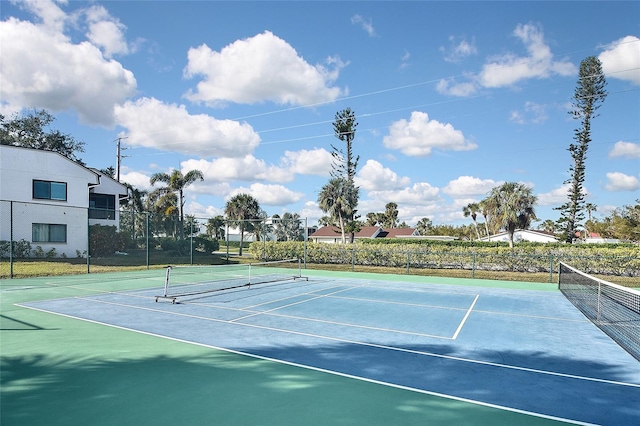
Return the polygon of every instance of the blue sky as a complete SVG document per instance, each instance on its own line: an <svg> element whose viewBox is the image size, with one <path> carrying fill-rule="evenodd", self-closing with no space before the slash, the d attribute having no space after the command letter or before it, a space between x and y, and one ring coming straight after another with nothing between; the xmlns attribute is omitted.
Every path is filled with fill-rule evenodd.
<svg viewBox="0 0 640 426"><path fill-rule="evenodd" d="M359 122L353 149L359 157L357 183L361 189L359 213L382 212L389 201L399 204L399 219L413 227L424 216L439 224L467 224L461 208L486 196L490 189L508 180L529 184L538 198L537 214L541 220L559 218L554 208L565 202L570 156L567 149L579 124L569 114L580 62L588 56L600 57L607 79L608 96L593 123L586 172L587 201L598 206L597 218L640 197L640 2L384 2L113 1L41 1L1 2L0 112L9 116L26 108L45 108L56 116L53 127L87 143L81 158L93 168L116 166L116 138L123 138L121 180L148 191L152 173L201 169L206 180L187 189L186 212L204 218L223 213L225 202L239 192L252 194L268 214L298 213L313 225L323 214L317 207L318 192L329 179L332 145L341 146L331 127L336 112L351 107Z"/></svg>

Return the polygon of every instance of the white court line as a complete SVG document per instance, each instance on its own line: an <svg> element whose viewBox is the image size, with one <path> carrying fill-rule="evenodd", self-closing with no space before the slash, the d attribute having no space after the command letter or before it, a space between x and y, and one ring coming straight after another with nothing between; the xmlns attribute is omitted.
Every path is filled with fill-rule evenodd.
<svg viewBox="0 0 640 426"><path fill-rule="evenodd" d="M252 313L243 317L223 321L234 322L243 319L263 315L313 322L357 328L368 330L380 331L431 338L451 340L451 337L438 335L414 332L403 330L375 327L357 324L326 320L279 313L274 312L282 308L317 299L323 297L336 297L329 294L316 296L315 297L266 311L253 311L252 308L274 303L268 302L241 308L233 308L225 305L217 304L216 305L184 302L180 302L180 304L188 305L189 304L210 309L217 309L238 312L248 312ZM337 286L309 292L303 293L297 295L276 300L281 301L293 298L299 298L305 296L316 295L317 291L322 291L337 287L345 287L343 286ZM350 287L352 288L341 290L342 291L347 291L358 287ZM412 305L417 306L429 306L427 305ZM351 299L345 298L337 297L339 299ZM339 293L335 291L333 294Z"/></svg>
<svg viewBox="0 0 640 426"><path fill-rule="evenodd" d="M424 307L436 309L451 310L460 310L465 311L469 308L461 308L448 306L434 305L415 303L402 302L390 301L382 299L375 299L356 297L335 296L331 296L332 298L350 300L362 301L376 303L394 305L399 305L419 307ZM465 296L473 296L472 294L464 295Z"/></svg>
<svg viewBox="0 0 640 426"><path fill-rule="evenodd" d="M319 291L325 291L330 290L336 288L344 288L346 285L335 285L328 287L319 289L319 290L310 291L290 296L285 297L278 299L270 300L266 302L261 303L244 307L243 309L250 310L254 308L279 302L284 301L291 299L309 295L315 294ZM351 287L343 291L349 290L357 287ZM213 306L218 306L217 304Z"/></svg>
<svg viewBox="0 0 640 426"><path fill-rule="evenodd" d="M611 380L595 378L565 373L561 373L525 367L516 366L488 361L476 360L454 356L403 348L380 344L364 342L309 333L276 328L274 327L251 324L234 322L196 315L161 310L154 308L147 308L138 306L134 306L113 302L100 301L96 299L77 297L78 299L148 311L183 317L191 318L220 323L292 334L363 346L414 354L430 357L507 369L512 370L586 381L591 382L610 384L628 387L640 388L640 384L622 382ZM64 316L71 316L52 311L16 304L16 306L52 313ZM77 318L92 322L95 322L79 317Z"/></svg>
<svg viewBox="0 0 640 426"><path fill-rule="evenodd" d="M480 295L476 295L471 305L468 309L465 315L454 334L452 337L452 340L456 340L462 328L466 322L477 301Z"/></svg>
<svg viewBox="0 0 640 426"><path fill-rule="evenodd" d="M411 391L426 395L433 396L455 401L463 402L495 409L547 419L583 426L596 426L596 424L558 417L480 401L455 396L401 385L321 368L278 359L232 349L187 340L117 325L56 312L43 309L16 304L16 306L78 320L122 330L134 332L141 334L165 339L178 342L221 351L236 354L253 358L306 369L352 379L361 380L365 382L387 386L398 389Z"/></svg>
<svg viewBox="0 0 640 426"><path fill-rule="evenodd" d="M281 306L268 310L250 314L243 317L240 317L233 320L230 322L236 322L248 318L276 311L285 308L305 303L326 297L346 291L363 286L355 286L357 287L352 287L340 290L330 293L320 295L311 298Z"/></svg>

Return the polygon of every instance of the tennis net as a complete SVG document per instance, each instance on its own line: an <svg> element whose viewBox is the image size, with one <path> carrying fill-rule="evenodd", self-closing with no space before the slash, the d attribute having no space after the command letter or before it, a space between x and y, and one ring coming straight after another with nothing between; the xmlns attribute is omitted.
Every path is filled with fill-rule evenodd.
<svg viewBox="0 0 640 426"><path fill-rule="evenodd" d="M309 280L301 274L301 261L297 259L287 259L285 260L227 265L201 266L167 266L164 289L163 294L155 297L156 302L160 299L170 299L174 304L179 297L193 296L207 293L253 286L254 285L301 279Z"/></svg>
<svg viewBox="0 0 640 426"><path fill-rule="evenodd" d="M597 278L576 269L566 264L561 262L559 269L559 289L584 315L634 357L640 361L640 291L626 288Z"/></svg>

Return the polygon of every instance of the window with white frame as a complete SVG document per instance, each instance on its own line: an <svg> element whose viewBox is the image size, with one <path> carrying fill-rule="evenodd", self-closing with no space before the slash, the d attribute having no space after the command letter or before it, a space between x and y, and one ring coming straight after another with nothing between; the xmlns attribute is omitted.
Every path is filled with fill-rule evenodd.
<svg viewBox="0 0 640 426"><path fill-rule="evenodd" d="M67 225L63 224L52 224L32 223L32 242L58 242L65 243L67 240Z"/></svg>
<svg viewBox="0 0 640 426"><path fill-rule="evenodd" d="M58 182L39 180L33 180L33 198L36 199L67 201L67 182Z"/></svg>

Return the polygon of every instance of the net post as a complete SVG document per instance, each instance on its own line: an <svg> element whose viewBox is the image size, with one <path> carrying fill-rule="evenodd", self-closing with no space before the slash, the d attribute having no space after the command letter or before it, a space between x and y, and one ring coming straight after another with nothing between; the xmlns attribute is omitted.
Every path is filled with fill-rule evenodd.
<svg viewBox="0 0 640 426"><path fill-rule="evenodd" d="M597 321L600 322L601 320L601 303L602 287L602 283L598 282L598 288L597 307Z"/></svg>
<svg viewBox="0 0 640 426"><path fill-rule="evenodd" d="M171 269L172 267L171 266L167 266L166 269L165 281L163 297L167 297L168 293L168 288L170 280Z"/></svg>

